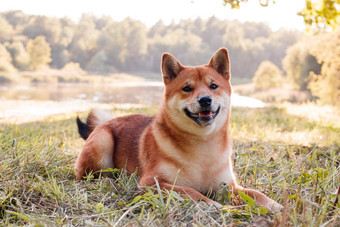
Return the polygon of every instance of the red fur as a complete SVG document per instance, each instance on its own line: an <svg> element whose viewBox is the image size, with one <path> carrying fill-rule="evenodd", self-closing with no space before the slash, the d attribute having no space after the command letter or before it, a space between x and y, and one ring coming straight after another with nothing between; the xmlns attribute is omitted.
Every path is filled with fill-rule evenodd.
<svg viewBox="0 0 340 227"><path fill-rule="evenodd" d="M76 180L81 180L87 173L109 168L126 168L129 173L134 172L137 168L141 186L155 186L155 178L163 189L173 189L177 192L194 200L203 200L211 204L220 205L203 195L211 189L216 191L222 182L227 183L236 193L239 189L254 198L259 204L275 211L281 210L282 206L256 190L242 188L237 184L232 170L231 149L231 140L228 133L228 127L230 111L230 97L231 93L229 57L226 49L220 49L213 56L207 65L192 67L186 67L182 65L171 54L163 54L162 59L162 69L165 91L161 106L155 117L140 115L133 115L116 118L94 128L77 160L75 167ZM217 106L220 110L212 124L201 125L188 117L183 109L189 108L191 112L200 108L197 102L199 96L207 96L212 97L212 106L214 113L218 113ZM90 114L90 125L92 119L99 121L95 115ZM192 91L187 92L182 89L189 85ZM218 85L217 89L210 88L212 83Z"/></svg>

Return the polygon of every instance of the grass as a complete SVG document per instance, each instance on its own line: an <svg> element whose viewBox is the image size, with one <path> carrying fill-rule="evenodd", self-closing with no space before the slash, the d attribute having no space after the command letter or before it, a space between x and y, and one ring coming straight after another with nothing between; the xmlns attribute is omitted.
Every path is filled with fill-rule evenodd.
<svg viewBox="0 0 340 227"><path fill-rule="evenodd" d="M195 204L189 200L179 197L175 192L167 191L160 195L149 189L146 193L139 192L137 185L138 180L135 174L127 175L125 171L111 170L113 177L94 180L89 179L81 182L74 181L73 166L76 158L84 143L78 136L75 121L75 114L62 118L51 118L46 121L19 125L8 125L4 124L0 126L0 225L71 226L179 226L187 225L200 226L211 226L230 225L241 226L255 224L261 226L265 223L276 226L336 226L340 224L340 204L333 207L340 182L340 127L336 124L331 125L327 122L312 120L299 116L289 114L284 107L269 107L261 109L253 109L233 108L230 128L234 141L234 166L240 183L244 186L260 190L285 206L284 212L277 214L269 213L258 215L258 211L238 197L231 196L222 184L216 198L227 206L218 210L202 202ZM123 115L131 113L140 113L153 114L157 107L126 110L116 109L116 115ZM294 138L302 134L306 137Z"/></svg>

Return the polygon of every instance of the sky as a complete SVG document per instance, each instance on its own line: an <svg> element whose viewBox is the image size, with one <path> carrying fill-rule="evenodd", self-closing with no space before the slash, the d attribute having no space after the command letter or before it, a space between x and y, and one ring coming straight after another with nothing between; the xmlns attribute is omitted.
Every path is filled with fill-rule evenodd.
<svg viewBox="0 0 340 227"><path fill-rule="evenodd" d="M223 0L0 0L0 12L11 10L21 10L27 14L52 16L57 17L67 17L78 22L83 13L90 13L96 16L100 17L104 15L111 16L115 21L120 21L128 17L141 21L150 27L161 19L166 25L173 21L177 22L182 19L195 18L200 17L203 19L215 16L221 19L238 20L243 21L266 22L274 31L282 27L290 29L295 29L304 30L303 18L295 14L304 8L305 0L277 0L268 7L259 7L259 0L249 0L247 4L243 4L239 10L231 10L229 6L223 6Z"/></svg>

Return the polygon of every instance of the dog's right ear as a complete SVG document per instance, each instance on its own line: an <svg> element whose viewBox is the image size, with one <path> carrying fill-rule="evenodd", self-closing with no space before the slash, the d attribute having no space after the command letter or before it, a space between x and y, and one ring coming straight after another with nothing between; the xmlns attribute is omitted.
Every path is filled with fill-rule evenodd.
<svg viewBox="0 0 340 227"><path fill-rule="evenodd" d="M165 85L169 83L172 80L177 77L180 72L184 67L181 64L175 57L168 53L164 53L162 56L161 69L163 77L163 80Z"/></svg>

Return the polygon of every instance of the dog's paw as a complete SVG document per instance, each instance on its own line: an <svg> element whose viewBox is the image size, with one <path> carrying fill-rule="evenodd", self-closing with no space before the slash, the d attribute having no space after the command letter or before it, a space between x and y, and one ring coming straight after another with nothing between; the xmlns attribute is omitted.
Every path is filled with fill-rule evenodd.
<svg viewBox="0 0 340 227"><path fill-rule="evenodd" d="M274 212L280 212L282 211L284 207L280 204L274 201L272 201L266 205L265 208L266 208L271 211Z"/></svg>
<svg viewBox="0 0 340 227"><path fill-rule="evenodd" d="M219 203L215 201L212 200L208 202L209 205L218 209L222 207L222 204Z"/></svg>

